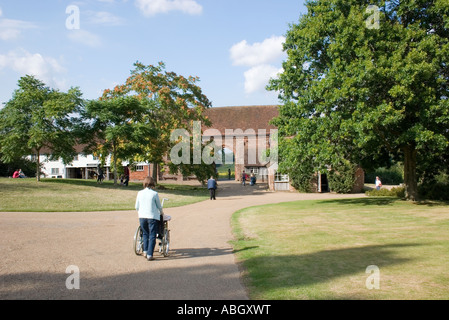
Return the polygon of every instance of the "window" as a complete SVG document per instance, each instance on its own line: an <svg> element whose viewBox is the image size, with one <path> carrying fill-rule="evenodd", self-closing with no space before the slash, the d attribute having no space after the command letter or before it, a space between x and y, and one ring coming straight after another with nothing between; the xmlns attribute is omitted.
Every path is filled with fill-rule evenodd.
<svg viewBox="0 0 449 320"><path fill-rule="evenodd" d="M51 168L51 175L59 175L59 168Z"/></svg>
<svg viewBox="0 0 449 320"><path fill-rule="evenodd" d="M245 172L254 173L256 175L258 175L259 171L259 168L257 167L248 167L250 168L246 168Z"/></svg>
<svg viewBox="0 0 449 320"><path fill-rule="evenodd" d="M275 175L275 182L289 182L289 175L287 174L282 174L278 172L276 172Z"/></svg>
<svg viewBox="0 0 449 320"><path fill-rule="evenodd" d="M142 165L136 165L136 171L139 172L143 172L144 170L144 166Z"/></svg>

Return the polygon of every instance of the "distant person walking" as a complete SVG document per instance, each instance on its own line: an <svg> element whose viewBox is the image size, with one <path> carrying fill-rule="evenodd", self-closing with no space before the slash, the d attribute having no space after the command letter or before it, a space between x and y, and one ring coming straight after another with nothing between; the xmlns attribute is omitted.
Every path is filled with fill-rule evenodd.
<svg viewBox="0 0 449 320"><path fill-rule="evenodd" d="M382 188L382 183L379 177L377 176L376 175L375 187L376 185L376 190L380 190L381 186Z"/></svg>
<svg viewBox="0 0 449 320"><path fill-rule="evenodd" d="M98 168L97 179L97 183L101 184L104 179L103 171L100 165Z"/></svg>
<svg viewBox="0 0 449 320"><path fill-rule="evenodd" d="M243 171L242 176L242 185L245 186L246 186L247 173L246 175L245 171Z"/></svg>
<svg viewBox="0 0 449 320"><path fill-rule="evenodd" d="M123 184L124 186L128 186L128 184L130 177L129 165L128 164L125 168L124 166L124 180Z"/></svg>
<svg viewBox="0 0 449 320"><path fill-rule="evenodd" d="M210 193L210 200L216 200L216 195L217 183L215 179L211 176L207 183L207 188L209 189Z"/></svg>

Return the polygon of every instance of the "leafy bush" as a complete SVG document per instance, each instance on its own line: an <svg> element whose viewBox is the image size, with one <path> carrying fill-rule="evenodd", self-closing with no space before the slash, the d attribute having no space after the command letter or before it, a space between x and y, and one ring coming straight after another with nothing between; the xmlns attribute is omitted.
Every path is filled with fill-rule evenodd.
<svg viewBox="0 0 449 320"><path fill-rule="evenodd" d="M449 200L449 183L437 182L433 183L428 183L422 184L418 186L418 190L420 198L428 200Z"/></svg>
<svg viewBox="0 0 449 320"><path fill-rule="evenodd" d="M405 196L405 188L403 187L394 187L390 189L384 188L379 189L381 190L373 189L365 192L366 195L375 197L378 196L384 196L393 197L404 198Z"/></svg>
<svg viewBox="0 0 449 320"><path fill-rule="evenodd" d="M36 164L33 162L25 158L24 158L16 160L12 163L7 164L0 161L0 176L3 177L11 177L16 169L22 169L22 170L27 177L34 177L36 173Z"/></svg>
<svg viewBox="0 0 449 320"><path fill-rule="evenodd" d="M388 168L379 168L373 172L368 172L365 176L365 183L374 183L376 176L379 176L381 180L384 185L398 185L404 182L403 175L403 168L401 164L396 164Z"/></svg>
<svg viewBox="0 0 449 320"><path fill-rule="evenodd" d="M350 193L354 186L355 178L355 166L348 162L341 162L336 167L329 171L328 179L329 181L329 186L332 191L338 193Z"/></svg>
<svg viewBox="0 0 449 320"><path fill-rule="evenodd" d="M290 179L291 179L291 183L294 188L300 192L303 192L308 193L313 192L312 182L313 178L314 178L313 173L299 171L289 173Z"/></svg>

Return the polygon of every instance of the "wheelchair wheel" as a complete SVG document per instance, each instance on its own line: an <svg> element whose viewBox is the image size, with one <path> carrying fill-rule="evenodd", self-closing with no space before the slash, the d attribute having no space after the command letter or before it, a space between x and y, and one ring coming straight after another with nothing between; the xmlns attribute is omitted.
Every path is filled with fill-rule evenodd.
<svg viewBox="0 0 449 320"><path fill-rule="evenodd" d="M143 252L143 242L142 231L140 226L139 225L134 235L133 248L136 255L141 255Z"/></svg>
<svg viewBox="0 0 449 320"><path fill-rule="evenodd" d="M163 235L162 242L161 252L165 258L166 257L169 255L170 232L171 231L167 229L169 228L165 228Z"/></svg>

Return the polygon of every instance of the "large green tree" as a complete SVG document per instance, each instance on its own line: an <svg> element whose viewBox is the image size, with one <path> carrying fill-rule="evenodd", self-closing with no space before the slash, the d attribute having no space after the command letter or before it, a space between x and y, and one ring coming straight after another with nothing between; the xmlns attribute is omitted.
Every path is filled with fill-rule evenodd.
<svg viewBox="0 0 449 320"><path fill-rule="evenodd" d="M121 96L103 100L95 100L87 102L84 117L87 123L85 138L87 139L87 146L85 150L93 151L104 163L110 155L114 174L114 184L117 184L118 170L118 164L125 160L131 160L136 156L144 152L144 142L156 137L156 132L150 122L149 110L151 109L148 101L143 101L131 96Z"/></svg>
<svg viewBox="0 0 449 320"><path fill-rule="evenodd" d="M366 168L382 165L389 159L403 161L406 196L414 201L418 197L417 184L419 175L435 173L449 153L449 2L445 0L403 0L399 1L367 0L319 0L306 2L308 13L300 17L299 23L292 25L288 31L284 48L288 55L279 78L271 81L268 89L277 91L284 104L276 121L283 139L280 143L281 169L304 180L305 175L325 167L347 162L360 164Z"/></svg>
<svg viewBox="0 0 449 320"><path fill-rule="evenodd" d="M77 143L77 132L75 128L81 121L79 114L83 107L82 94L78 88L72 88L65 93L49 87L33 76L27 75L19 79L18 88L14 93L12 99L7 102L4 108L0 110L0 136L1 160L7 163L13 162L22 157L30 155L36 155L36 175L38 182L40 178L39 167L40 160L39 156L43 150L50 153L51 159L61 158L65 163L70 163L76 153L74 148Z"/></svg>

